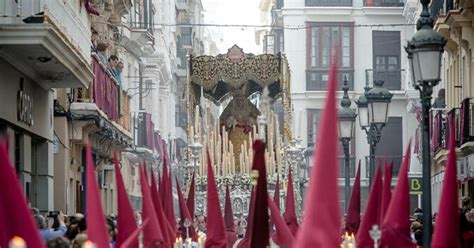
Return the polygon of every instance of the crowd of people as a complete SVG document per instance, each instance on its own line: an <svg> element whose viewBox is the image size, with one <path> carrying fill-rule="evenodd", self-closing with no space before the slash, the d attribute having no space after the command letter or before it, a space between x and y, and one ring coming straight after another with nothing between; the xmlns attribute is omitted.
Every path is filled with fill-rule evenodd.
<svg viewBox="0 0 474 248"><path fill-rule="evenodd" d="M31 210L39 232L41 237L48 248L82 248L85 242L88 240L86 232L87 228L86 217L81 213L77 213L68 217L58 210L57 215L53 212L49 212L46 214L41 214L38 209L32 208ZM114 247L117 230L117 215L111 214L105 217L110 240L111 247ZM197 215L194 220L194 226L199 235L205 237L206 233L206 216L202 215ZM236 238L240 239L244 238L245 230L244 222L237 218L234 218L234 224L236 232ZM177 218L177 229L180 236L184 239L186 238L186 231L184 226L179 224L181 219ZM141 225L142 222L140 212L136 211L135 214L137 225Z"/></svg>

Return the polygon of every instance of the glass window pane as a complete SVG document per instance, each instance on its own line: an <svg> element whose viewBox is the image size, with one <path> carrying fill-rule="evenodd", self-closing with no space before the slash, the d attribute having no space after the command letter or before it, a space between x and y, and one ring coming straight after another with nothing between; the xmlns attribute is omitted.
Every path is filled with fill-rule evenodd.
<svg viewBox="0 0 474 248"><path fill-rule="evenodd" d="M330 31L328 27L323 27L322 32L322 63L321 67L328 67L329 65L330 44Z"/></svg>

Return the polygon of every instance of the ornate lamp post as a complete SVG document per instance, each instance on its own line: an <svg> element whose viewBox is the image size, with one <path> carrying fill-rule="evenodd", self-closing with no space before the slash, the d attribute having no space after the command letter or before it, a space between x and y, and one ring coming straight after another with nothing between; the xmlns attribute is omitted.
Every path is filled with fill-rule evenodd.
<svg viewBox="0 0 474 248"><path fill-rule="evenodd" d="M433 30L433 21L430 15L428 8L430 0L421 0L422 7L422 11L417 23L417 31L411 40L407 44L406 51L408 55L414 88L420 91L420 95L422 106L422 124L423 128L422 137L423 142L422 147L423 175L422 173L422 188L423 196L422 200L423 216L423 247L430 247L432 230L431 213L431 184L430 180L431 176L430 168L431 164L429 134L430 136L429 121L429 111L431 107L431 96L433 91L433 87L437 85L440 80L441 60L444 49L447 40Z"/></svg>
<svg viewBox="0 0 474 248"><path fill-rule="evenodd" d="M389 105L393 96L393 94L383 86L384 81L376 80L373 88L365 88L365 93L360 97L356 103L358 107L360 127L365 130L370 148L369 154L370 158L369 171L369 183L372 184L373 179L375 172L375 157L374 157L376 146L380 140L381 136L381 131L388 121L388 113Z"/></svg>
<svg viewBox="0 0 474 248"><path fill-rule="evenodd" d="M339 131L340 139L342 143L344 152L345 181L345 211L347 211L350 195L350 172L349 149L349 143L353 136L354 125L355 119L357 115L351 107L351 101L347 93L349 89L347 78L345 78L343 88L344 94L340 104L342 108L339 111Z"/></svg>

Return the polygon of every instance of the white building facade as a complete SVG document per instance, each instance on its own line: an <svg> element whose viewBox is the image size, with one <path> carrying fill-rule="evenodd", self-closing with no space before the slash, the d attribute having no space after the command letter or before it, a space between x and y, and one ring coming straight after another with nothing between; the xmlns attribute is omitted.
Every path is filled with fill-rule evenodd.
<svg viewBox="0 0 474 248"><path fill-rule="evenodd" d="M349 95L353 101L351 108L357 109L355 102L364 91L364 87L373 87L373 80L384 80L384 87L394 93L389 109L389 121L382 131L382 137L376 148L375 158L394 162L394 178L396 178L404 153L411 139L411 164L409 177L414 178L421 176L421 170L415 143L415 137L418 124L415 114L415 109L418 92L413 89L409 77L406 54L403 48L407 40L411 38L414 32L414 26L403 17L404 0L295 0L281 2L272 15L281 18L274 22L275 30L284 29L283 38L276 33L274 40L275 51L280 51L285 53L289 61L291 73L294 135L302 140L302 146L313 147L319 125L319 115L324 106L329 72L332 58L337 60L338 73L337 78L339 91L337 95L341 99L343 79L347 78L350 89ZM368 192L369 147L365 131L360 128L358 119L356 119L354 134L350 147L351 173L351 183L353 182L358 161L361 161L362 204L365 205ZM344 209L344 170L342 146L341 147L339 191L341 209ZM421 206L421 200L416 189L412 189L411 207Z"/></svg>

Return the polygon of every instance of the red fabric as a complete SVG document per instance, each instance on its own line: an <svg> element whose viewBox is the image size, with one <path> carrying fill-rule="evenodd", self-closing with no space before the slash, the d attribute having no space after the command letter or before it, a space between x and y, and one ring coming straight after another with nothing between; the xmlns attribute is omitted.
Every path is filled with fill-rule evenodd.
<svg viewBox="0 0 474 248"><path fill-rule="evenodd" d="M186 203L177 179L176 177L176 179L177 191L178 195L180 210L180 219L181 217L180 225L183 231L184 236L188 235L187 234L186 229L183 224L186 219L190 221L190 227L188 228L189 232L189 237L185 237L187 238L191 238L196 241L197 241L197 236L194 227L194 220L191 216L186 205Z"/></svg>
<svg viewBox="0 0 474 248"><path fill-rule="evenodd" d="M249 210L247 220L248 226L247 224L246 232L244 237L239 243L237 247L240 248L250 248L250 242L252 234L253 227L252 222L253 224L253 219L255 207L255 190L253 189L252 188L251 193L250 199Z"/></svg>
<svg viewBox="0 0 474 248"><path fill-rule="evenodd" d="M9 247L8 244L14 236L18 236L22 238L28 247L44 247L44 243L39 234L39 232L35 222L32 217L32 213L28 207L26 199L21 189L14 167L9 160L7 152L6 144L0 143L0 186L3 190L0 190L0 221L1 225L0 232L0 247Z"/></svg>
<svg viewBox="0 0 474 248"><path fill-rule="evenodd" d="M381 220L379 225L381 226L384 218L389 206L392 194L391 189L392 175L393 167L393 163L391 163L385 165L384 178L383 182L381 211Z"/></svg>
<svg viewBox="0 0 474 248"><path fill-rule="evenodd" d="M345 223L345 231L349 233L350 234L357 234L357 232L359 228L361 220L360 219L360 200L361 202L360 195L360 171L361 163L359 159L359 163L358 168L351 195L349 203L347 217Z"/></svg>
<svg viewBox="0 0 474 248"><path fill-rule="evenodd" d="M94 101L98 108L102 110L107 116L107 117L113 121L118 121L119 117L118 108L118 86L112 77L111 77L103 66L101 66L97 58L93 57L93 64L94 80L93 89L94 87L93 95Z"/></svg>
<svg viewBox="0 0 474 248"><path fill-rule="evenodd" d="M100 198L98 183L95 172L95 165L92 158L92 154L90 146L87 143L86 148L86 215L86 223L95 223L92 225L87 225L87 231L88 239L95 244L96 248L110 248L109 235L107 231L105 219L102 207L101 196Z"/></svg>
<svg viewBox="0 0 474 248"><path fill-rule="evenodd" d="M253 170L258 172L257 184L255 194L255 210L253 218L253 225L252 234L250 242L250 247L265 247L269 246L269 225L268 202L268 198L265 159L265 144L260 140L256 140L253 145L254 155L252 169Z"/></svg>
<svg viewBox="0 0 474 248"><path fill-rule="evenodd" d="M118 165L117 155L118 154L114 153L114 165L116 182L117 194L117 208L118 212L117 217L118 232L116 238L116 247L120 247L130 236L137 228L136 222L126 189L124 184L122 175L120 169ZM135 241L130 241L129 247L138 247L138 239L133 240Z"/></svg>
<svg viewBox="0 0 474 248"><path fill-rule="evenodd" d="M335 93L337 76L335 59L333 59L329 77L327 98L318 132L319 136L314 152L315 156L308 189L304 207L304 218L294 242L294 247L340 247L340 243L341 239L340 235L341 221L339 213L338 180L338 156L339 144L337 127L338 127ZM328 190L333 192L328 194Z"/></svg>
<svg viewBox="0 0 474 248"><path fill-rule="evenodd" d="M294 240L294 237L289 228L281 216L277 206L276 205L269 196L268 201L269 207L271 214L271 219L274 224L275 224L276 230L274 234L272 235L272 239L279 247L286 248L291 248Z"/></svg>
<svg viewBox="0 0 474 248"><path fill-rule="evenodd" d="M157 190L153 171L151 174L151 194L155 212L161 229L163 232L164 243L174 243L176 238L174 230L169 223L165 215L162 207L162 203Z"/></svg>
<svg viewBox="0 0 474 248"><path fill-rule="evenodd" d="M142 166L140 166L140 178L142 197L142 218L145 220L149 219L149 223L143 228L143 239L142 237L143 246L148 248L155 247L169 247L173 244L165 244L164 233L159 224L154 207L151 196L150 188L149 188L145 173L145 168Z"/></svg>
<svg viewBox="0 0 474 248"><path fill-rule="evenodd" d="M431 245L432 248L440 248L445 247L460 248L461 245L459 237L461 236L460 229L460 223L458 204L458 196L457 171L457 161L455 147L456 149L455 138L455 128L454 119L450 119L449 151L447 164L444 175L443 188L441 196L438 215Z"/></svg>
<svg viewBox="0 0 474 248"><path fill-rule="evenodd" d="M188 208L190 214L193 218L195 215L195 199L194 201L195 195L195 173L194 171L192 178L188 195L186 204Z"/></svg>
<svg viewBox="0 0 474 248"><path fill-rule="evenodd" d="M219 198L217 186L215 180L211 162L209 152L207 152L208 167L207 176L207 213L208 213L206 226L207 230L206 234L205 247L208 248L228 247L227 242L223 219L222 216Z"/></svg>
<svg viewBox="0 0 474 248"><path fill-rule="evenodd" d="M164 199L164 206L163 206L165 214L168 219L169 224L171 225L175 234L177 233L176 217L174 212L174 208L172 190L172 181L169 174L168 173L166 155L164 160L163 167L163 181L164 191L163 189L164 197L161 199Z"/></svg>
<svg viewBox="0 0 474 248"><path fill-rule="evenodd" d="M291 233L295 236L297 233L299 227L298 222L296 215L295 199L294 195L293 182L291 170L291 167L289 170L288 177L287 194L285 204L285 212L283 215L285 221L291 231Z"/></svg>
<svg viewBox="0 0 474 248"><path fill-rule="evenodd" d="M410 200L408 184L408 174L410 162L411 140L405 152L404 158L399 172L397 185L394 191L388 210L384 219L382 229L381 248L387 247L415 247L410 236L410 222L409 218L410 214Z"/></svg>
<svg viewBox="0 0 474 248"><path fill-rule="evenodd" d="M227 184L226 186L225 207L224 217L224 221L225 223L227 240L229 247L232 247L233 245L237 240L237 235L235 230L234 221L234 217L232 209L232 205L231 201L229 188Z"/></svg>
<svg viewBox="0 0 474 248"><path fill-rule="evenodd" d="M369 234L369 232L372 228L373 225L380 225L381 212L380 208L381 204L382 192L382 173L380 160L379 160L376 173L372 184L366 208L364 214L356 239L356 247L373 247L374 243Z"/></svg>
<svg viewBox="0 0 474 248"><path fill-rule="evenodd" d="M84 4L86 9L89 14L94 15L100 16L100 15L94 4L91 3L91 0L86 0L86 2Z"/></svg>

